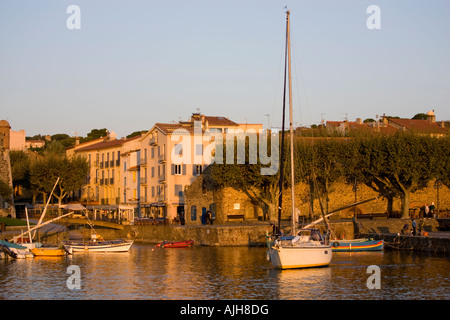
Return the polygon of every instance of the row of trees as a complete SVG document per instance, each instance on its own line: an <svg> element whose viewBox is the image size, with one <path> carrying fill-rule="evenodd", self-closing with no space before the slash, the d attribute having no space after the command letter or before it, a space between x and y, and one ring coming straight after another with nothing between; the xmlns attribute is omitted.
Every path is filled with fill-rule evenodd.
<svg viewBox="0 0 450 320"><path fill-rule="evenodd" d="M43 196L43 202L46 203L48 195L50 194L56 182L58 177L60 178L53 194L58 201L58 204L61 205L70 192L75 192L81 189L86 182L89 171L89 166L85 159L80 157L75 157L68 159L64 154L51 152L47 152L42 156L31 156L27 153L23 151L11 151L10 154L13 185L16 189L20 188L22 191L27 190L31 193L34 204L39 193Z"/></svg>
<svg viewBox="0 0 450 320"><path fill-rule="evenodd" d="M432 181L439 180L444 185L450 188L450 137L436 138L405 133L400 133L390 136L374 135L351 138L297 138L294 145L295 177L295 183L304 182L309 186L309 201L320 198L326 213L328 209L328 196L334 184L343 181L350 184L363 183L388 199L388 205L387 212L391 212L393 199L397 197L401 199L402 207L402 218L408 218L411 193L425 187ZM261 207L265 213L275 218L279 190L278 186L279 172L272 176L260 176L260 164L245 164L241 165L223 164L215 164L211 167L210 182L216 188L231 186L246 193L253 202ZM284 188L290 187L290 170L284 170ZM290 157L286 156L284 162L285 168L290 168ZM289 145L285 144L285 151L289 154Z"/></svg>

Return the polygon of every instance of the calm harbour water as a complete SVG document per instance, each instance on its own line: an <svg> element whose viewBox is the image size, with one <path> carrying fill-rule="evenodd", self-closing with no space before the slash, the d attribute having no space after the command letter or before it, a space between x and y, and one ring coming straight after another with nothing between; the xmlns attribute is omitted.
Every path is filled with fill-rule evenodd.
<svg viewBox="0 0 450 320"><path fill-rule="evenodd" d="M330 267L293 270L276 270L266 258L266 248L224 247L208 247L196 246L185 249L160 249L148 244L134 244L129 253L87 254L81 253L64 257L39 257L23 260L0 260L0 299L35 300L45 299L84 300L192 300L245 299L278 300L376 299L393 300L450 300L450 258L441 255L393 251L349 253L334 253ZM368 289L367 280L371 275L366 272L369 265L379 265L381 273L381 289ZM67 271L70 265L79 266L81 278L80 289L68 289L67 282L73 273Z"/></svg>

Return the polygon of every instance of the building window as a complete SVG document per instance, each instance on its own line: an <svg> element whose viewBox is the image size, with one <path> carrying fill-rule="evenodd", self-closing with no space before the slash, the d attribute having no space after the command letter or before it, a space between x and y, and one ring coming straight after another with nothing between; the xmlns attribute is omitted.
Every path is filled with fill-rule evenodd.
<svg viewBox="0 0 450 320"><path fill-rule="evenodd" d="M203 170L203 166L201 165L195 165L194 163L193 168L193 175L196 176L200 175L201 174Z"/></svg>
<svg viewBox="0 0 450 320"><path fill-rule="evenodd" d="M192 206L191 207L191 221L196 221L197 217L197 213L196 206L194 205Z"/></svg>
<svg viewBox="0 0 450 320"><path fill-rule="evenodd" d="M155 197L155 188L153 185L151 188L151 196L154 197Z"/></svg>
<svg viewBox="0 0 450 320"><path fill-rule="evenodd" d="M154 169L156 168L152 167L151 170L151 177L154 178L155 170Z"/></svg>
<svg viewBox="0 0 450 320"><path fill-rule="evenodd" d="M171 174L174 175L186 175L186 164L179 165L171 164Z"/></svg>
<svg viewBox="0 0 450 320"><path fill-rule="evenodd" d="M196 144L196 155L201 156L203 155L203 145L201 144Z"/></svg>
<svg viewBox="0 0 450 320"><path fill-rule="evenodd" d="M174 151L175 155L181 156L183 155L182 144L176 144L175 147Z"/></svg>
<svg viewBox="0 0 450 320"><path fill-rule="evenodd" d="M183 189L182 185L175 185L175 196L177 196L182 197L183 195Z"/></svg>

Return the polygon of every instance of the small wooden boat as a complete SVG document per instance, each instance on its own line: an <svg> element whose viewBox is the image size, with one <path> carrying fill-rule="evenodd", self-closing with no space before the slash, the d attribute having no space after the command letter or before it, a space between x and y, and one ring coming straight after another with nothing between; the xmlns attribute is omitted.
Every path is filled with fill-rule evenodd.
<svg viewBox="0 0 450 320"><path fill-rule="evenodd" d="M384 240L378 240L363 238L364 239L342 240L331 240L332 246L332 252L341 252L372 251L382 251L384 246Z"/></svg>
<svg viewBox="0 0 450 320"><path fill-rule="evenodd" d="M96 240L99 238L93 238L89 241L63 241L63 248L70 254L77 252L91 252L95 253L98 252L102 253L109 252L128 252L134 241L135 240L125 240L121 239L113 240Z"/></svg>
<svg viewBox="0 0 450 320"><path fill-rule="evenodd" d="M67 254L67 253L63 248L59 247L36 247L30 250L35 256L63 256Z"/></svg>
<svg viewBox="0 0 450 320"><path fill-rule="evenodd" d="M9 256L16 259L21 259L30 258L34 257L34 254L25 246L20 245L18 244L9 242L4 240L0 240L0 249L4 254L5 256Z"/></svg>
<svg viewBox="0 0 450 320"><path fill-rule="evenodd" d="M189 247L194 244L194 240L190 240L186 241L176 241L172 242L164 241L160 243L157 244L156 247L165 248L184 248Z"/></svg>

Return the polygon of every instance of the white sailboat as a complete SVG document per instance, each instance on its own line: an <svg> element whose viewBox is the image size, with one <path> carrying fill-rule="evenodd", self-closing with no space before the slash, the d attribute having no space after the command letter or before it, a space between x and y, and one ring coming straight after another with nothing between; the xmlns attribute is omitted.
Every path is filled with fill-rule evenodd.
<svg viewBox="0 0 450 320"><path fill-rule="evenodd" d="M293 126L292 103L291 67L290 46L290 11L285 12L287 16L286 31L286 44L285 73L288 68L289 87L290 131L291 180L292 190L291 200L292 202L292 230L291 235L287 236L278 235L275 240L268 242L269 257L274 267L282 269L302 268L325 266L331 264L332 254L332 249L330 244L323 238L318 230L314 229L302 229L297 232L296 227L295 197L294 190L294 172L293 141L294 137ZM280 192L278 209L279 215L278 219L279 223L281 219L282 197L283 163L284 152L283 148L284 134L284 102L283 104L282 143L281 148L280 173L280 181L279 188ZM286 73L285 76L285 89L284 96L286 91Z"/></svg>

